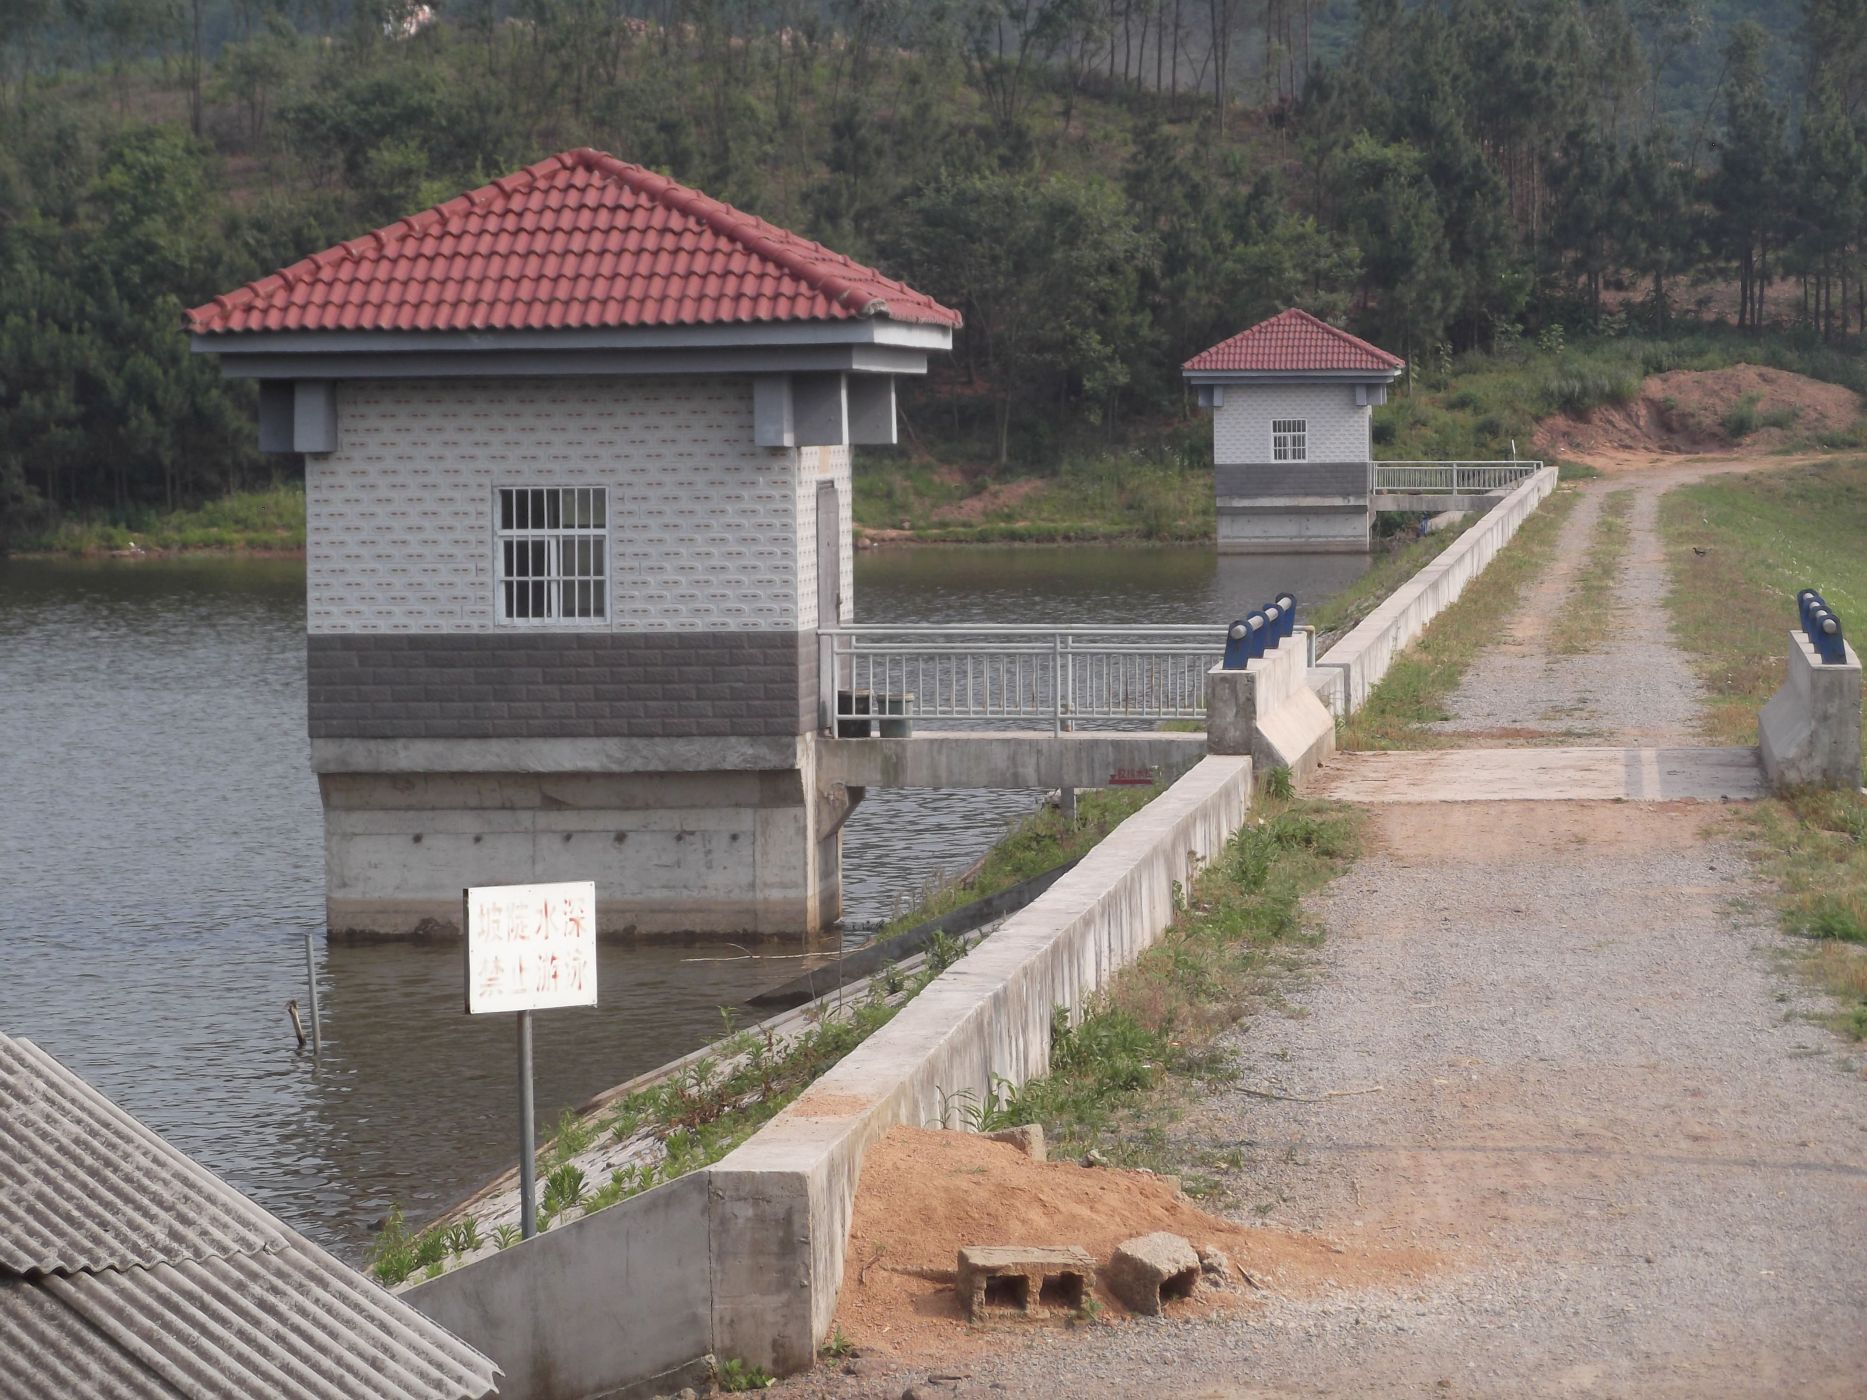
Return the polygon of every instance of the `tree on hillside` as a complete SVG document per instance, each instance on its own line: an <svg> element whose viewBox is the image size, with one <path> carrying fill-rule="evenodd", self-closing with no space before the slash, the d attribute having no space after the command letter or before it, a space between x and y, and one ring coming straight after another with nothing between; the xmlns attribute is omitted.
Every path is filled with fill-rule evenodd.
<svg viewBox="0 0 1867 1400"><path fill-rule="evenodd" d="M1708 189L1713 210L1712 243L1738 271L1740 283L1739 327L1758 331L1762 325L1772 252L1776 250L1788 164L1782 111L1768 97L1763 66L1767 35L1752 21L1737 25L1727 51L1725 130L1718 146L1718 162Z"/></svg>
<svg viewBox="0 0 1867 1400"><path fill-rule="evenodd" d="M914 268L918 285L965 311L964 354L991 382L996 410L996 461L1008 461L1013 403L1050 400L1062 407L1073 398L1103 406L1129 376L1121 346L1137 331L1136 276L1155 257L1152 240L1136 229L1119 190L1104 181L1055 177L1042 181L998 172L944 179L912 202L898 251L900 263Z"/></svg>
<svg viewBox="0 0 1867 1400"><path fill-rule="evenodd" d="M1653 329L1664 335L1670 319L1667 279L1697 264L1699 255L1694 214L1694 182L1690 171L1680 162L1671 133L1660 127L1631 148L1621 169L1616 200L1621 212L1614 224L1621 262L1650 281L1650 312Z"/></svg>

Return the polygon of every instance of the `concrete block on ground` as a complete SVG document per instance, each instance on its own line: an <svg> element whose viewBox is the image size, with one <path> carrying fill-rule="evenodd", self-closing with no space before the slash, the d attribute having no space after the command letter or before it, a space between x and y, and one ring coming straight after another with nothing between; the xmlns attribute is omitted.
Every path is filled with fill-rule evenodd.
<svg viewBox="0 0 1867 1400"><path fill-rule="evenodd" d="M973 1246L960 1249L955 1287L968 1319L976 1322L1002 1316L1037 1316L1046 1311L1077 1311L1088 1296L1095 1279L1094 1261L1085 1250L1075 1247L1004 1246Z"/></svg>
<svg viewBox="0 0 1867 1400"><path fill-rule="evenodd" d="M1044 1132L1041 1124L1027 1124L995 1131L985 1134L990 1140L1011 1144L1026 1156L1037 1162L1047 1162L1047 1150Z"/></svg>
<svg viewBox="0 0 1867 1400"><path fill-rule="evenodd" d="M1108 1264L1107 1281L1118 1298L1132 1311L1147 1315L1158 1315L1166 1303L1192 1296L1203 1273L1200 1258L1188 1240L1168 1232L1156 1232L1128 1240L1117 1246Z"/></svg>
<svg viewBox="0 0 1867 1400"><path fill-rule="evenodd" d="M1786 681L1760 711L1759 751L1767 780L1774 790L1800 786L1858 788L1862 777L1862 674L1859 656L1844 642L1844 664L1824 664L1803 632L1789 633Z"/></svg>
<svg viewBox="0 0 1867 1400"><path fill-rule="evenodd" d="M1207 675L1208 742L1213 753L1250 753L1260 776L1278 767L1287 767L1298 781L1308 776L1335 747L1334 717L1309 687L1308 629L1301 629L1240 671L1214 667Z"/></svg>

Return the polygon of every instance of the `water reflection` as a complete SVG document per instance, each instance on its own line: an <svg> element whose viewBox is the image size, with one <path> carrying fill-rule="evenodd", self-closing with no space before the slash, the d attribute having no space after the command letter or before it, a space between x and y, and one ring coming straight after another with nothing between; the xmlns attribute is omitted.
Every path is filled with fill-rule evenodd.
<svg viewBox="0 0 1867 1400"><path fill-rule="evenodd" d="M316 946L327 1032L326 1059L315 1069L294 1051L284 1002L304 996L303 935L322 921L321 820L304 737L303 565L296 561L188 560L73 564L0 560L0 1030L33 1038L176 1144L312 1235L355 1256L370 1223L396 1201L414 1213L468 1190L510 1158L514 1088L511 1020L462 1015L458 950L443 946ZM860 616L889 621L1212 621L1215 626L1282 587L1319 597L1364 567L1357 558L1216 559L1207 548L882 551L857 561ZM537 1018L538 1103L541 1117L704 1042L720 1029L719 1006L794 975L796 962L692 960L719 951L603 945L601 1006ZM964 869L1036 794L891 792L872 795L845 830L850 920L882 919L931 877Z"/></svg>

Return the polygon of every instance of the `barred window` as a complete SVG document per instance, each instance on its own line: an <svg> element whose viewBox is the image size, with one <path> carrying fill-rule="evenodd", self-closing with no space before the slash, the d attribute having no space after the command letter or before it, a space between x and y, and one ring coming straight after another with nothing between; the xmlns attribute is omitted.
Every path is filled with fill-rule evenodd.
<svg viewBox="0 0 1867 1400"><path fill-rule="evenodd" d="M1279 462L1307 460L1307 421L1300 419L1272 420L1271 428L1272 440L1272 461Z"/></svg>
<svg viewBox="0 0 1867 1400"><path fill-rule="evenodd" d="M517 623L604 619L607 615L607 512L606 487L501 488L496 489L495 536L499 621Z"/></svg>

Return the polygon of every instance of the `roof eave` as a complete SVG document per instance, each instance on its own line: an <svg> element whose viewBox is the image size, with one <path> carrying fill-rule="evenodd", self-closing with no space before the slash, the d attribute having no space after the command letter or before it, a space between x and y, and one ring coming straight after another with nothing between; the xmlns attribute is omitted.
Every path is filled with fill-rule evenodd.
<svg viewBox="0 0 1867 1400"><path fill-rule="evenodd" d="M951 350L954 327L939 322L897 319L879 315L835 320L731 323L685 326L465 331L356 330L352 331L190 331L191 350L234 357L288 354L296 356L414 353L561 353L569 351L606 351L770 349L840 346L878 346L931 352Z"/></svg>
<svg viewBox="0 0 1867 1400"><path fill-rule="evenodd" d="M1403 364L1392 368L1340 369L1301 369L1253 370L1182 367L1183 376L1189 383L1200 384L1216 383L1287 382L1393 383L1406 368Z"/></svg>

